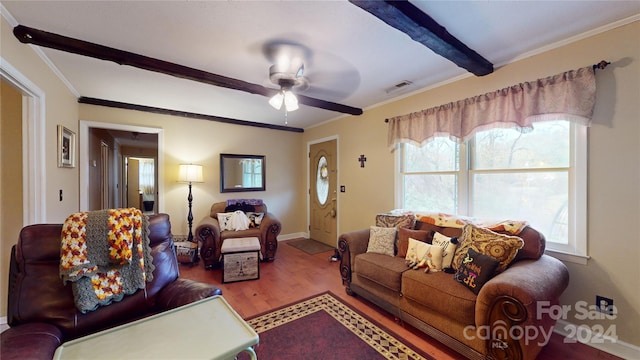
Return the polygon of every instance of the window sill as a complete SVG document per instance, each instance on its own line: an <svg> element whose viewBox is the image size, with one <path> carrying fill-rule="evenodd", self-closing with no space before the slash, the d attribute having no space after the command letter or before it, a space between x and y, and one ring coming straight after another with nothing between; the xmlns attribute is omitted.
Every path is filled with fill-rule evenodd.
<svg viewBox="0 0 640 360"><path fill-rule="evenodd" d="M583 265L587 265L590 256L574 254L550 249L546 249L545 254L556 258L559 260Z"/></svg>

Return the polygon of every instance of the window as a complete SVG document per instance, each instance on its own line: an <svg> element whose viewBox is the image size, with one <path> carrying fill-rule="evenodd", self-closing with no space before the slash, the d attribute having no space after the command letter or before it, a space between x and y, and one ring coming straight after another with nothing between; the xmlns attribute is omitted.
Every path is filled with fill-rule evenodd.
<svg viewBox="0 0 640 360"><path fill-rule="evenodd" d="M521 132L516 129L494 129L478 132L469 140L461 144L444 137L436 137L421 147L403 143L399 152L399 176L398 183L399 207L416 211L441 212L500 220L506 219L526 220L535 228L543 233L547 240L547 249L569 254L586 256L586 127L565 121L535 122L533 131Z"/></svg>
<svg viewBox="0 0 640 360"><path fill-rule="evenodd" d="M262 181L262 161L257 159L242 159L241 161L243 174L242 185L244 187L255 187L259 188L263 186Z"/></svg>

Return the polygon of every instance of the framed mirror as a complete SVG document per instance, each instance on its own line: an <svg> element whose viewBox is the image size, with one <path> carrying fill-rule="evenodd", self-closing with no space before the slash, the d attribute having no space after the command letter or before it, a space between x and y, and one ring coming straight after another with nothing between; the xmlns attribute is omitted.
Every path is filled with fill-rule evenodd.
<svg viewBox="0 0 640 360"><path fill-rule="evenodd" d="M265 161L265 156L261 155L220 154L220 176L221 192L265 191L266 186Z"/></svg>

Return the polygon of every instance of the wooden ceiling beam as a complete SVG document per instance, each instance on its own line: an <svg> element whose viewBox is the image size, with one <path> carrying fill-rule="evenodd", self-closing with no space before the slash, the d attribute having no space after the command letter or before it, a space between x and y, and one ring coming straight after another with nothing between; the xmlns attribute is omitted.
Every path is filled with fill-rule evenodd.
<svg viewBox="0 0 640 360"><path fill-rule="evenodd" d="M255 127L268 129L302 133L305 129L300 128L247 121L210 115L168 109L127 103L107 100L87 97L79 97L78 103L130 110L182 117L186 118L212 121L229 124Z"/></svg>
<svg viewBox="0 0 640 360"><path fill-rule="evenodd" d="M21 42L50 48L75 54L113 62L122 65L127 65L141 69L160 73L212 85L269 97L275 95L279 90L212 73L130 52L109 47L40 30L21 25L17 25L13 30L14 36ZM299 103L317 108L354 115L359 115L363 113L362 109L297 94Z"/></svg>
<svg viewBox="0 0 640 360"><path fill-rule="evenodd" d="M493 64L453 36L442 26L437 23L434 19L406 0L399 1L359 0L348 0L353 4L370 13L389 25L405 33L412 39L422 44L441 56L451 61L457 65L478 76L483 76L494 72Z"/></svg>

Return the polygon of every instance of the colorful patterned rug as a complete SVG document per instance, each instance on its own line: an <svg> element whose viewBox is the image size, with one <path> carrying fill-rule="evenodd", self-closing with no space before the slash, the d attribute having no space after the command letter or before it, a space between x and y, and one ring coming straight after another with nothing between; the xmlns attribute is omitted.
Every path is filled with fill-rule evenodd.
<svg viewBox="0 0 640 360"><path fill-rule="evenodd" d="M246 320L259 333L260 341L255 348L258 359L262 360L279 359L323 359L434 359L421 350L413 348L399 337L353 308L327 292ZM237 357L242 360L248 359L248 355L244 353Z"/></svg>

